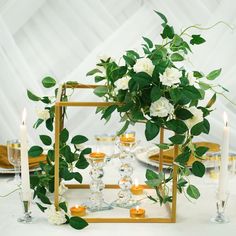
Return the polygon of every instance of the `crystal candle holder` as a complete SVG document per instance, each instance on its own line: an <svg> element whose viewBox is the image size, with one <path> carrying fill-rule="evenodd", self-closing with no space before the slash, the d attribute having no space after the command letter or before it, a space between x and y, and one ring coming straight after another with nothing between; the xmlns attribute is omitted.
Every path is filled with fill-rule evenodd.
<svg viewBox="0 0 236 236"><path fill-rule="evenodd" d="M124 208L130 208L137 205L138 203L133 197L131 193L131 188L133 184L133 180L132 180L131 176L133 173L132 161L134 160L134 156L133 151L137 144L134 137L129 133L129 135L126 135L126 138L121 137L118 146L120 150L120 156L119 158L121 162L121 165L119 169L120 177L120 179L118 183L120 188L120 190L118 193L118 198L111 204L114 206Z"/></svg>
<svg viewBox="0 0 236 236"><path fill-rule="evenodd" d="M99 211L108 210L112 209L112 206L104 201L103 194L102 192L105 187L105 185L102 180L103 176L104 176L104 172L103 168L107 162L107 159L105 153L99 152L93 152L86 156L86 158L89 163L91 167L90 173L89 173L91 177L90 189L91 191L89 199L84 205L91 211L94 212Z"/></svg>

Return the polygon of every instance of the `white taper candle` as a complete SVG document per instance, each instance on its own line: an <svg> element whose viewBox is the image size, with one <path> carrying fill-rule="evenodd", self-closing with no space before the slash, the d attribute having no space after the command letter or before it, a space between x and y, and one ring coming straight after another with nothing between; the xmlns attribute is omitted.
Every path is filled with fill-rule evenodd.
<svg viewBox="0 0 236 236"><path fill-rule="evenodd" d="M20 126L20 134L21 152L21 174L22 192L22 200L25 201L29 201L31 197L30 185L29 172L28 152L27 131L27 127L25 123L26 117L26 109L24 108L22 116L22 123Z"/></svg>

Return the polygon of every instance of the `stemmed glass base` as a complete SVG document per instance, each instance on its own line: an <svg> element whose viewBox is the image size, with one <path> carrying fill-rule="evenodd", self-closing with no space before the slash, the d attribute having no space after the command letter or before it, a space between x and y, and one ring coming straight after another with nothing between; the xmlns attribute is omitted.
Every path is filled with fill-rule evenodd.
<svg viewBox="0 0 236 236"><path fill-rule="evenodd" d="M30 201L22 201L23 205L24 215L16 220L19 222L22 223L31 223L32 221L31 213L29 209L30 209Z"/></svg>
<svg viewBox="0 0 236 236"><path fill-rule="evenodd" d="M227 217L223 216L225 215L220 213L215 217L212 217L211 220L212 223L219 223L220 224L229 223L230 221Z"/></svg>
<svg viewBox="0 0 236 236"><path fill-rule="evenodd" d="M215 223L222 224L230 222L229 220L224 214L225 209L226 205L227 199L225 200L218 200L216 203L217 211L217 215L215 217L211 218L211 222Z"/></svg>

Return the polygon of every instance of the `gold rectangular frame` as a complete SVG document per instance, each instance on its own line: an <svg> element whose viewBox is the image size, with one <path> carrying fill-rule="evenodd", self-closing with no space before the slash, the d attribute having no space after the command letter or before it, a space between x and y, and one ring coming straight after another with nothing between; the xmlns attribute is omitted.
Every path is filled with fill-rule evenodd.
<svg viewBox="0 0 236 236"><path fill-rule="evenodd" d="M59 172L59 136L60 132L63 128L64 122L62 118L62 114L63 108L68 107L107 107L113 105L119 105L119 103L113 102L79 102L61 101L62 96L67 88L80 89L93 89L102 85L78 84L71 85L65 84L60 86L57 93L57 97L55 105L55 164L54 169L55 173L54 186L54 203L57 210L59 209ZM168 211L169 217L167 218L88 218L84 218L87 222L92 223L175 223L176 221L177 190L177 176L178 166L173 163L173 172L172 195L172 202L170 207L170 204L165 204ZM88 189L90 185L86 184L67 184L66 186L70 189ZM162 171L163 167L163 151L161 148L160 151L159 170ZM104 188L111 189L118 189L120 186L113 184L106 184ZM160 130L160 143L164 143L164 130L162 127ZM174 157L178 156L178 145L174 145ZM146 185L142 186L147 189L150 188Z"/></svg>

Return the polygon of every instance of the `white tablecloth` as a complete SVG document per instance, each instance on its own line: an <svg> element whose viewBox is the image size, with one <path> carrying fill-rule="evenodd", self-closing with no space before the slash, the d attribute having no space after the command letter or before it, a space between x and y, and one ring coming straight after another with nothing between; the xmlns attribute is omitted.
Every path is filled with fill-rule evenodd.
<svg viewBox="0 0 236 236"><path fill-rule="evenodd" d="M50 225L47 221L46 217L34 204L32 207L32 213L34 220L32 224L23 224L16 222L17 217L21 214L22 208L19 199L19 193L15 193L6 198L0 198L0 236L24 235L25 236L31 235L36 236L40 236L44 235L48 236L71 235L91 236L96 235L106 236L124 235L122 236L131 235L149 235L161 235L166 236L172 235L176 236L193 235L236 235L236 176L230 179L230 185L231 193L226 210L226 214L230 219L230 223L220 225L211 223L210 218L215 215L216 210L215 203L215 198L216 184L213 183L207 178L200 182L198 178L193 178L193 182L197 184L201 192L201 196L199 200L190 203L184 196L178 196L177 213L177 223L173 224L147 223L125 224L115 223L103 223L89 224L89 226L83 230L79 232L67 225L58 226ZM107 165L105 169L106 173L105 178L105 182L117 182L119 175L117 169L119 165L119 160L115 160L115 161ZM0 196L14 188L9 180L13 177L1 175L0 178ZM145 166L138 162L134 163L135 169L134 176L139 178L140 182L144 181ZM85 183L89 181L87 171L87 169L84 174L85 178L84 181Z"/></svg>

